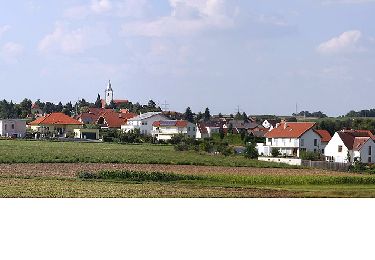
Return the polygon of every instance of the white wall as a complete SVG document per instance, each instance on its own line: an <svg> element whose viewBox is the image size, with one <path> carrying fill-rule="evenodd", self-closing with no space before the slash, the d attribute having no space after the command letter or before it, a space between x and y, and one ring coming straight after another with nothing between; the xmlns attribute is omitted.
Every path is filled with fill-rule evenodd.
<svg viewBox="0 0 375 260"><path fill-rule="evenodd" d="M291 158L283 158L265 157L259 157L258 160L263 161L273 162L289 164L290 165L295 165L299 166L302 165L302 161L301 159Z"/></svg>
<svg viewBox="0 0 375 260"><path fill-rule="evenodd" d="M336 132L330 141L325 148L325 154L323 155L330 157L334 157L334 162L348 162L348 158L347 157L348 153L348 149L343 142L338 134ZM342 146L342 152L338 152L339 145L340 146ZM353 157L352 154L351 157Z"/></svg>
<svg viewBox="0 0 375 260"><path fill-rule="evenodd" d="M154 115L148 118L140 120L128 120L126 125L122 125L121 128L122 131L128 132L135 129L139 129L141 134L150 135L151 135L153 128L153 123L157 121L168 120L170 120L168 118L160 114L156 115Z"/></svg>
<svg viewBox="0 0 375 260"><path fill-rule="evenodd" d="M370 138L362 147L360 151L357 153L358 152L354 152L353 160L355 156L356 158L356 154L360 154L359 155L361 162L366 163L375 163L375 143ZM369 155L369 147L371 147L371 155Z"/></svg>

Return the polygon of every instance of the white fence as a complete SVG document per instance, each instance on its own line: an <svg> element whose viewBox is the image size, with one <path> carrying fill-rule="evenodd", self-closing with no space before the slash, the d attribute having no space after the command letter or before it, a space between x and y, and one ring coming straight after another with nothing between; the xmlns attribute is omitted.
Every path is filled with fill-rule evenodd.
<svg viewBox="0 0 375 260"><path fill-rule="evenodd" d="M283 163L291 165L301 166L302 164L302 160L297 158L286 158L268 157L259 157L258 160L262 161L275 162L279 163Z"/></svg>

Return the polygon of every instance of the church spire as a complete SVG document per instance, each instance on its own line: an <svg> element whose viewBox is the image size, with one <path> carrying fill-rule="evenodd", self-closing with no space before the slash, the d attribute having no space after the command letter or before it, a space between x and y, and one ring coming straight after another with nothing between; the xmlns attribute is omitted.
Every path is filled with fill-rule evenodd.
<svg viewBox="0 0 375 260"><path fill-rule="evenodd" d="M107 91L113 91L111 83L111 80L109 80L107 87Z"/></svg>

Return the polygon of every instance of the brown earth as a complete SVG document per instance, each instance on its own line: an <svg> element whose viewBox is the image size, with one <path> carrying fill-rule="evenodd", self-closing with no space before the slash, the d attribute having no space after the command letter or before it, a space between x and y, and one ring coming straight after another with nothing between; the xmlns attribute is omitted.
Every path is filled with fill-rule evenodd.
<svg viewBox="0 0 375 260"><path fill-rule="evenodd" d="M350 174L314 169L293 169L271 168L230 167L206 166L178 165L139 164L113 164L91 163L44 163L40 164L0 164L0 176L17 176L64 177L75 177L76 174L83 171L87 171L92 172L102 170L130 170L150 172L165 172L181 174L213 174L248 175L263 175L261 174L273 175L343 175L347 176Z"/></svg>

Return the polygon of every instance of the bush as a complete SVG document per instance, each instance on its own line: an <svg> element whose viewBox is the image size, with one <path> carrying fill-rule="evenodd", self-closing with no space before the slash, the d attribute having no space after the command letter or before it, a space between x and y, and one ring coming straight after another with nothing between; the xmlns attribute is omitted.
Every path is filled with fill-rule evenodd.
<svg viewBox="0 0 375 260"><path fill-rule="evenodd" d="M176 151L188 151L189 149L189 147L186 143L182 142L183 143L176 144L174 147Z"/></svg>
<svg viewBox="0 0 375 260"><path fill-rule="evenodd" d="M278 149L276 148L272 148L272 149L271 153L273 157L279 157L280 155L280 153Z"/></svg>
<svg viewBox="0 0 375 260"><path fill-rule="evenodd" d="M244 156L247 158L253 159L257 159L259 155L257 150L254 144L250 143L252 144L247 145L245 150L244 152Z"/></svg>
<svg viewBox="0 0 375 260"><path fill-rule="evenodd" d="M319 153L314 152L310 151L302 151L300 154L300 158L304 160L319 161L323 160L322 159L322 155Z"/></svg>

